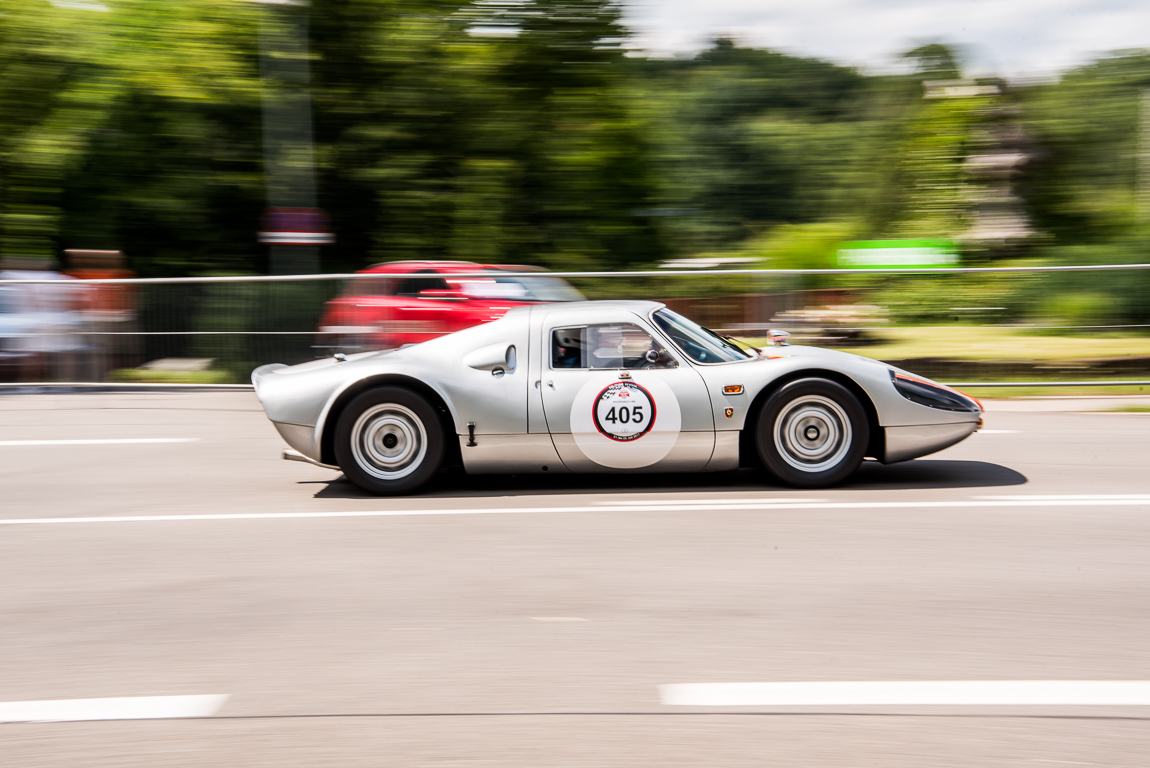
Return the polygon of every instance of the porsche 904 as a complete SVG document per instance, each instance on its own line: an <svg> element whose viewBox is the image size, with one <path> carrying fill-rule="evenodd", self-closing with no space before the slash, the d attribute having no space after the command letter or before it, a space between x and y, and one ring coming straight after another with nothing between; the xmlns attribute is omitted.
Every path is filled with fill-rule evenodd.
<svg viewBox="0 0 1150 768"><path fill-rule="evenodd" d="M963 393L872 359L820 348L780 343L757 350L709 330L653 301L589 301L517 307L500 319L400 349L334 357L291 366L272 364L255 369L251 379L267 415L291 449L284 457L341 470L350 481L373 494L402 494L416 491L446 466L458 463L469 473L712 472L759 465L785 484L808 488L828 487L850 477L866 456L888 464L927 455L962 441L981 425L981 404Z"/></svg>

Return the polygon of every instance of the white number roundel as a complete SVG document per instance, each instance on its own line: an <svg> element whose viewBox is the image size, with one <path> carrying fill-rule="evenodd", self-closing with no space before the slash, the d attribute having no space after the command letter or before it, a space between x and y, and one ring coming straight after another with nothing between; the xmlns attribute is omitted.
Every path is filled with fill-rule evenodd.
<svg viewBox="0 0 1150 768"><path fill-rule="evenodd" d="M659 378L659 372L635 372L635 380L620 380L617 373L604 373L592 376L581 388L572 401L570 419L572 435L578 447L588 459L601 466L618 469L633 469L653 465L668 455L678 440L682 419L681 411L673 390Z"/></svg>
<svg viewBox="0 0 1150 768"><path fill-rule="evenodd" d="M604 388L595 401L593 407L593 418L596 426L601 433L610 439L622 442L636 440L644 436L652 429L657 417L657 412L654 400L648 391L632 381L619 381Z"/></svg>

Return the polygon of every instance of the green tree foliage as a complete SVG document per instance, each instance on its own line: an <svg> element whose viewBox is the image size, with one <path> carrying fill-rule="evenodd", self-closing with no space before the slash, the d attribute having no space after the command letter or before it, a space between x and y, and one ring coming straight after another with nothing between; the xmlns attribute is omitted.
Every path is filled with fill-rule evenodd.
<svg viewBox="0 0 1150 768"><path fill-rule="evenodd" d="M88 137L103 121L110 89L100 62L108 55L101 26L80 18L84 10L58 9L36 0L11 0L0 6L0 147L0 248L7 259L45 261L53 259L62 213L61 202L67 173L84 159Z"/></svg>
<svg viewBox="0 0 1150 768"><path fill-rule="evenodd" d="M978 192L966 164L988 119L1008 103L1020 112L1031 156L1020 186L1036 226L1058 246L1122 243L1133 254L1150 207L1143 93L1150 85L1150 54L1113 54L1049 84L1012 88L1008 95L924 100L923 82L961 77L959 56L939 43L907 52L911 74L877 76L829 63L719 42L692 59L651 59L629 52L617 0L324 0L278 9L234 0L118 0L105 6L97 0L3 0L0 17L0 257L56 257L63 248L121 248L141 275L267 271L266 251L254 238L267 200L261 123L264 104L279 92L260 76L261 23L267 56L284 56L273 44L287 13L307 14L318 203L329 212L338 242L323 250L324 270L344 271L382 260L440 258L572 268L613 268L652 264L668 256L741 249L788 265L824 265L833 239L962 235Z"/></svg>
<svg viewBox="0 0 1150 768"><path fill-rule="evenodd" d="M88 152L68 180L65 221L59 238L63 247L124 249L141 271L151 274L179 274L191 271L248 270L261 267L253 231L262 207L263 185L260 139L260 89L257 52L256 6L224 0L197 0L172 4L141 0L125 0L116 4L106 19L111 38L106 78L110 84L100 129L88 136Z"/></svg>
<svg viewBox="0 0 1150 768"><path fill-rule="evenodd" d="M862 118L859 101L867 80L854 70L821 62L736 46L728 40L721 40L691 61L644 62L645 86L653 93L647 110L661 143L661 203L671 213L665 226L679 245L694 250L728 246L767 226L816 220L837 214L843 178L858 170L852 144Z"/></svg>
<svg viewBox="0 0 1150 768"><path fill-rule="evenodd" d="M464 258L488 262L529 262L565 267L599 267L660 256L652 227L630 212L644 205L649 184L647 154L623 96L623 33L616 4L602 0L571 0L472 4L366 0L350 3L316 4L317 125L325 151L321 189L340 231L352 233L340 248L343 263L359 265L363 258Z"/></svg>
<svg viewBox="0 0 1150 768"><path fill-rule="evenodd" d="M1148 193L1150 151L1148 113L1144 103L1150 84L1150 52L1134 51L1105 56L1096 62L1067 73L1059 82L1035 87L1025 94L1025 117L1027 127L1035 142L1036 158L1026 182L1033 215L1040 228L1054 235L1060 243L1102 243L1129 235L1138 225L1140 213L1145 218L1148 199L1139 200L1139 193Z"/></svg>

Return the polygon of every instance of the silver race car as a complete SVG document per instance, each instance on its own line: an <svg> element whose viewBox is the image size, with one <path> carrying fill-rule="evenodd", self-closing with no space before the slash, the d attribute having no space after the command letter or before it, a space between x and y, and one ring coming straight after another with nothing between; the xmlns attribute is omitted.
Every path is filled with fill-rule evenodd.
<svg viewBox="0 0 1150 768"><path fill-rule="evenodd" d="M871 359L819 348L787 345L781 333L763 350L749 349L655 303L640 301L591 301L515 308L498 320L397 350L334 357L293 366L268 364L253 371L252 382L269 418L292 449L284 457L341 470L354 484L376 494L404 494L422 487L445 465L461 464L468 473L667 472L723 471L760 465L786 484L810 488L827 487L850 477L866 456L889 464L933 453L959 442L979 428L982 410L973 397Z"/></svg>

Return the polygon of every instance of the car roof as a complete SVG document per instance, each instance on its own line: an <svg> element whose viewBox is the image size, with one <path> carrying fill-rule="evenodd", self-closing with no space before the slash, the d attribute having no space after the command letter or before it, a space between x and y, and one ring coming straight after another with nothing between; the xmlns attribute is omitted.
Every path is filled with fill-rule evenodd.
<svg viewBox="0 0 1150 768"><path fill-rule="evenodd" d="M643 300L587 300L578 301L547 303L539 306L548 310L567 312L594 311L609 309L619 309L629 311L644 316L655 310L666 307L666 305L660 302Z"/></svg>
<svg viewBox="0 0 1150 768"><path fill-rule="evenodd" d="M359 273L409 273L424 269L430 269L440 273L479 272L488 269L483 265L474 262L456 261L441 261L430 260L426 261L400 261L374 264L362 270L358 270Z"/></svg>
<svg viewBox="0 0 1150 768"><path fill-rule="evenodd" d="M482 264L473 262L452 260L410 260L380 263L374 264L357 272L362 273L374 273L387 272L408 273L423 269L431 269L446 274L465 272L483 272L490 271L546 273L547 269L539 266L515 264Z"/></svg>

